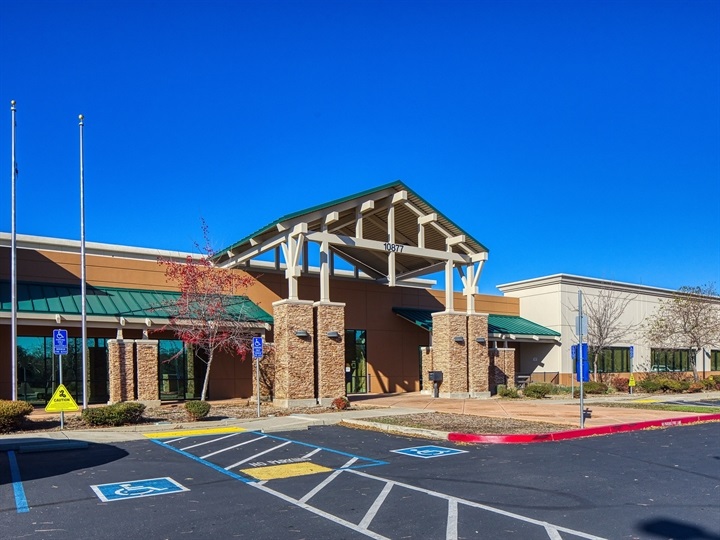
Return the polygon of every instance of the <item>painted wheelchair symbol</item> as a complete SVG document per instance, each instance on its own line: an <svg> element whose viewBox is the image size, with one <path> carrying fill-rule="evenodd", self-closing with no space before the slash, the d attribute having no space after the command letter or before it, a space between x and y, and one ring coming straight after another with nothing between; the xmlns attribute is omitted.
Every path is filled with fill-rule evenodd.
<svg viewBox="0 0 720 540"><path fill-rule="evenodd" d="M125 483L123 484L119 484L121 487L113 492L117 495L123 497L127 496L134 497L152 494L156 492L166 491L168 489L150 486L138 485L134 485L131 483Z"/></svg>

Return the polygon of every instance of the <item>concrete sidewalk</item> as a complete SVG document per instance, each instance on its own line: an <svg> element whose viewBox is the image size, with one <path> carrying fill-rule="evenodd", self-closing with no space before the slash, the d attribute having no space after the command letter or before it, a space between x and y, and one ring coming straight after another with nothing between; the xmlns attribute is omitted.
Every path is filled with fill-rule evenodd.
<svg viewBox="0 0 720 540"><path fill-rule="evenodd" d="M374 417L431 412L453 413L505 418L558 424L558 432L577 430L580 426L580 408L578 399L511 400L494 397L489 399L458 399L436 398L416 392L397 394L357 395L349 397L353 405L371 405L378 408L247 419L232 419L183 423L167 422L85 430L71 430L5 435L0 435L0 450L23 444L56 441L81 441L99 443L109 443L145 439L150 433L235 428L254 431L277 432L305 429L312 426L333 425L345 420L360 421ZM720 392L698 394L637 396L613 396L584 399L584 405L592 411L591 416L585 420L585 428L599 428L605 426L615 426L654 421L669 421L690 416L694 413L613 407L593 406L602 401L697 401L720 400ZM412 435L413 429L402 430Z"/></svg>

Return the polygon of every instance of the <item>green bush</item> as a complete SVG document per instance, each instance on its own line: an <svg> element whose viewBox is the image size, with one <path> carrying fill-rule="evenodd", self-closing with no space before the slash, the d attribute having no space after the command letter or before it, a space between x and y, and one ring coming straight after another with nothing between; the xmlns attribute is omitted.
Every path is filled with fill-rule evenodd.
<svg viewBox="0 0 720 540"><path fill-rule="evenodd" d="M523 396L530 398L539 399L545 398L549 394L552 392L553 385L549 383L535 382L527 385L523 390Z"/></svg>
<svg viewBox="0 0 720 540"><path fill-rule="evenodd" d="M144 404L132 402L124 402L106 406L84 409L81 414L84 421L91 425L100 426L118 426L128 424L134 424L140 422L145 408Z"/></svg>
<svg viewBox="0 0 720 540"><path fill-rule="evenodd" d="M336 398L332 401L332 407L338 410L345 410L349 408L350 407L350 403L347 397L343 396Z"/></svg>
<svg viewBox="0 0 720 540"><path fill-rule="evenodd" d="M608 385L604 383L600 382L592 381L588 381L583 383L583 393L586 394L595 394L595 395L608 393ZM579 386L575 388L573 395L575 397L579 397Z"/></svg>
<svg viewBox="0 0 720 540"><path fill-rule="evenodd" d="M550 393L553 395L559 395L570 394L571 392L571 388L570 386L558 385L553 384Z"/></svg>
<svg viewBox="0 0 720 540"><path fill-rule="evenodd" d="M711 376L706 379L702 379L698 382L702 385L704 390L720 390L720 377L716 376Z"/></svg>
<svg viewBox="0 0 720 540"><path fill-rule="evenodd" d="M679 393L687 391L690 387L692 381L684 380L680 380L663 376L650 375L641 381L638 385L643 391L650 393L664 392Z"/></svg>
<svg viewBox="0 0 720 540"><path fill-rule="evenodd" d="M0 432L6 432L16 428L21 424L25 417L33 412L33 406L25 401L20 401L0 400Z"/></svg>
<svg viewBox="0 0 720 540"><path fill-rule="evenodd" d="M500 397L507 398L518 398L520 397L516 388L512 387L508 388L505 384L497 385L497 393Z"/></svg>
<svg viewBox="0 0 720 540"><path fill-rule="evenodd" d="M211 409L211 405L205 401L187 401L184 406L187 412L194 421L207 417Z"/></svg>

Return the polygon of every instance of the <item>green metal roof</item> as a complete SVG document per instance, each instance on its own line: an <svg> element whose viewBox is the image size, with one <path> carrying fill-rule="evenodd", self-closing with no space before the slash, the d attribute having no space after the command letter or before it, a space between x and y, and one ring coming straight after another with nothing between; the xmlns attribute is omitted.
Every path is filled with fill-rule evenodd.
<svg viewBox="0 0 720 540"><path fill-rule="evenodd" d="M215 260L219 260L227 251L233 251L244 244L270 230L275 230L278 225L284 222L321 210L335 206L351 200L365 197L386 189L393 189L397 191L406 191L414 197L428 213L434 212L443 220L444 220L456 230L458 234L463 234L467 237L468 243L472 244L479 251L489 252L487 248L451 221L443 214L429 204L401 181L396 181L338 199L285 215L265 226L228 247L218 251Z"/></svg>
<svg viewBox="0 0 720 540"><path fill-rule="evenodd" d="M488 319L488 334L508 334L526 336L537 336L560 337L560 333L518 316L489 314ZM393 312L412 323L428 331L432 331L432 314L439 311L414 308L405 308L393 307Z"/></svg>
<svg viewBox="0 0 720 540"><path fill-rule="evenodd" d="M167 318L170 314L166 307L172 306L180 296L180 292L86 286L86 314L95 316L154 317ZM82 296L80 284L71 285L19 282L17 286L18 313L81 314ZM230 306L230 313L241 315L248 321L268 323L272 324L273 317L244 296L235 296L236 302ZM0 284L0 311L12 311L11 301L10 282L3 280Z"/></svg>

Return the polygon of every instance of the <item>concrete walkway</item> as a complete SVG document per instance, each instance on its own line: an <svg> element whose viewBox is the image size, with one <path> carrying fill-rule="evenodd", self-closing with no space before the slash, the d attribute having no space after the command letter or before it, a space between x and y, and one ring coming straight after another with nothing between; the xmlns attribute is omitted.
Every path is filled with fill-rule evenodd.
<svg viewBox="0 0 720 540"><path fill-rule="evenodd" d="M360 420L381 416L410 414L426 412L440 412L509 418L558 424L558 432L580 428L580 408L578 399L511 400L494 397L489 399L456 399L436 398L419 393L397 394L359 395L351 396L351 403L355 405L371 405L378 408L249 419L227 419L216 421L181 423L168 422L86 430L70 430L25 434L0 435L0 451L20 444L35 443L40 444L49 440L62 441L81 441L111 444L115 442L144 439L152 433L172 431L233 428L269 432L279 432L307 428L311 426L333 425L345 420ZM585 420L585 428L594 428L689 417L691 413L596 406L600 401L697 401L720 400L720 391L702 394L635 396L612 396L586 399L583 404L592 411L591 416Z"/></svg>

